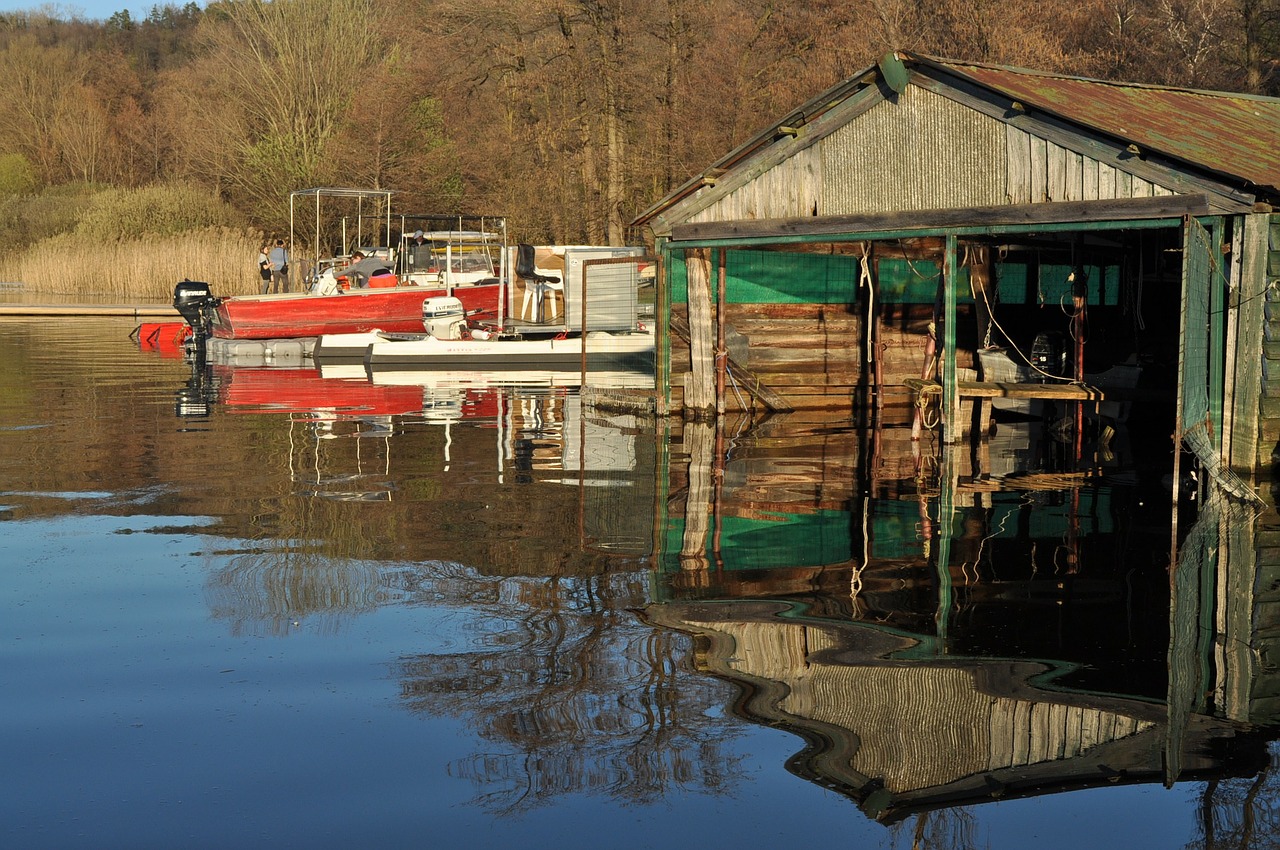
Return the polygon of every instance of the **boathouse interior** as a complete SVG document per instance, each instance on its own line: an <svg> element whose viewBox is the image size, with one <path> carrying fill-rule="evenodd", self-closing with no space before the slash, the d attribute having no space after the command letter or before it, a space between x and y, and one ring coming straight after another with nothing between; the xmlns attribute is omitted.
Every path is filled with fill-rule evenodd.
<svg viewBox="0 0 1280 850"><path fill-rule="evenodd" d="M908 424L914 402L907 380L937 377L932 328L941 322L944 239L929 237L735 248L711 257L713 278L723 261L726 347L730 358L767 386L784 395L791 407L875 412L883 425ZM1079 348L1086 375L1129 361L1142 367L1142 398L1173 405L1176 388L1182 273L1182 233L1178 228L997 235L959 241L955 365L962 380L990 380L978 358L979 349L1004 349L1019 365L1028 366L1037 338L1049 339L1070 362ZM688 316L684 260L677 255L673 271L672 310L677 325ZM675 342L678 355L672 357L672 385L679 394L691 365L686 348ZM749 402L747 393L731 393L730 406ZM1060 362L1057 377L1071 378Z"/></svg>

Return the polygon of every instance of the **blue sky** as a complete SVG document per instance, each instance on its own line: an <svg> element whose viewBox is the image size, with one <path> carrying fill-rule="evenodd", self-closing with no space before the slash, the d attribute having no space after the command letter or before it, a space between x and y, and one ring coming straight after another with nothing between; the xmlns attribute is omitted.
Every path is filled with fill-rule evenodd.
<svg viewBox="0 0 1280 850"><path fill-rule="evenodd" d="M144 19L154 6L174 5L185 6L186 0L138 2L138 0L79 0L79 2L59 2L53 3L31 2L27 0L0 0L0 12L25 11L46 11L59 18L71 18L73 14L88 19L105 20L118 11L126 9L135 20ZM202 7L205 2L198 2Z"/></svg>

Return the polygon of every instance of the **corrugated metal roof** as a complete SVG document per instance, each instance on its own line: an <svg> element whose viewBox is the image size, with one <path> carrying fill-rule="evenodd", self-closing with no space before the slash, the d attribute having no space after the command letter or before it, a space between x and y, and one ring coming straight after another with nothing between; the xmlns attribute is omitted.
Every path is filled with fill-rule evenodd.
<svg viewBox="0 0 1280 850"><path fill-rule="evenodd" d="M1013 99L1064 119L1137 144L1141 149L1156 152L1262 187L1280 188L1280 99L1239 94L1110 82L1020 69L911 56L904 58L951 71L983 86L1007 94Z"/></svg>

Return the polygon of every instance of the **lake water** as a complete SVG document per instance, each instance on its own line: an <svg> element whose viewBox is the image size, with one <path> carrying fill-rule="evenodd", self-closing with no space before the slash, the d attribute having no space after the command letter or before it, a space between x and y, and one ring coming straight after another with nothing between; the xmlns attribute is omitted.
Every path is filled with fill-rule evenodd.
<svg viewBox="0 0 1280 850"><path fill-rule="evenodd" d="M1076 464L1062 445L1026 423L1002 427L981 455L806 416L715 429L619 413L553 381L495 388L414 374L374 376L293 364L204 368L139 347L124 320L0 320L0 775L0 846L18 848L511 846L568 848L828 846L878 848L1265 847L1280 840L1270 708L1278 692L1263 607L1236 539L1254 518L1183 509L1176 530L1160 444L1124 430Z"/></svg>

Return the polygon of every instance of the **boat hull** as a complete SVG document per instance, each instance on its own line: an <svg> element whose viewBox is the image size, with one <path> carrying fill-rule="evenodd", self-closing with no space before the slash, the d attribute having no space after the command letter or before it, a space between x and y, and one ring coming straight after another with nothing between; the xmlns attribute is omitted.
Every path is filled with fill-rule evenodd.
<svg viewBox="0 0 1280 850"><path fill-rule="evenodd" d="M408 340L383 339L368 346L364 360L370 369L399 368L536 369L572 369L581 367L583 352L583 338L561 338L502 340L445 340L431 337ZM589 363L625 364L630 363L651 365L654 349L654 338L651 332L620 334L597 332L586 336L586 355Z"/></svg>
<svg viewBox="0 0 1280 850"><path fill-rule="evenodd" d="M217 306L211 329L212 336L227 339L279 339L365 332L377 329L393 333L414 333L423 331L423 300L446 294L443 289L415 286L402 286L393 288L352 290L334 295L317 295L306 293L236 296L223 299ZM455 288L452 294L460 300L467 314L477 319L497 318L503 287L494 283Z"/></svg>

